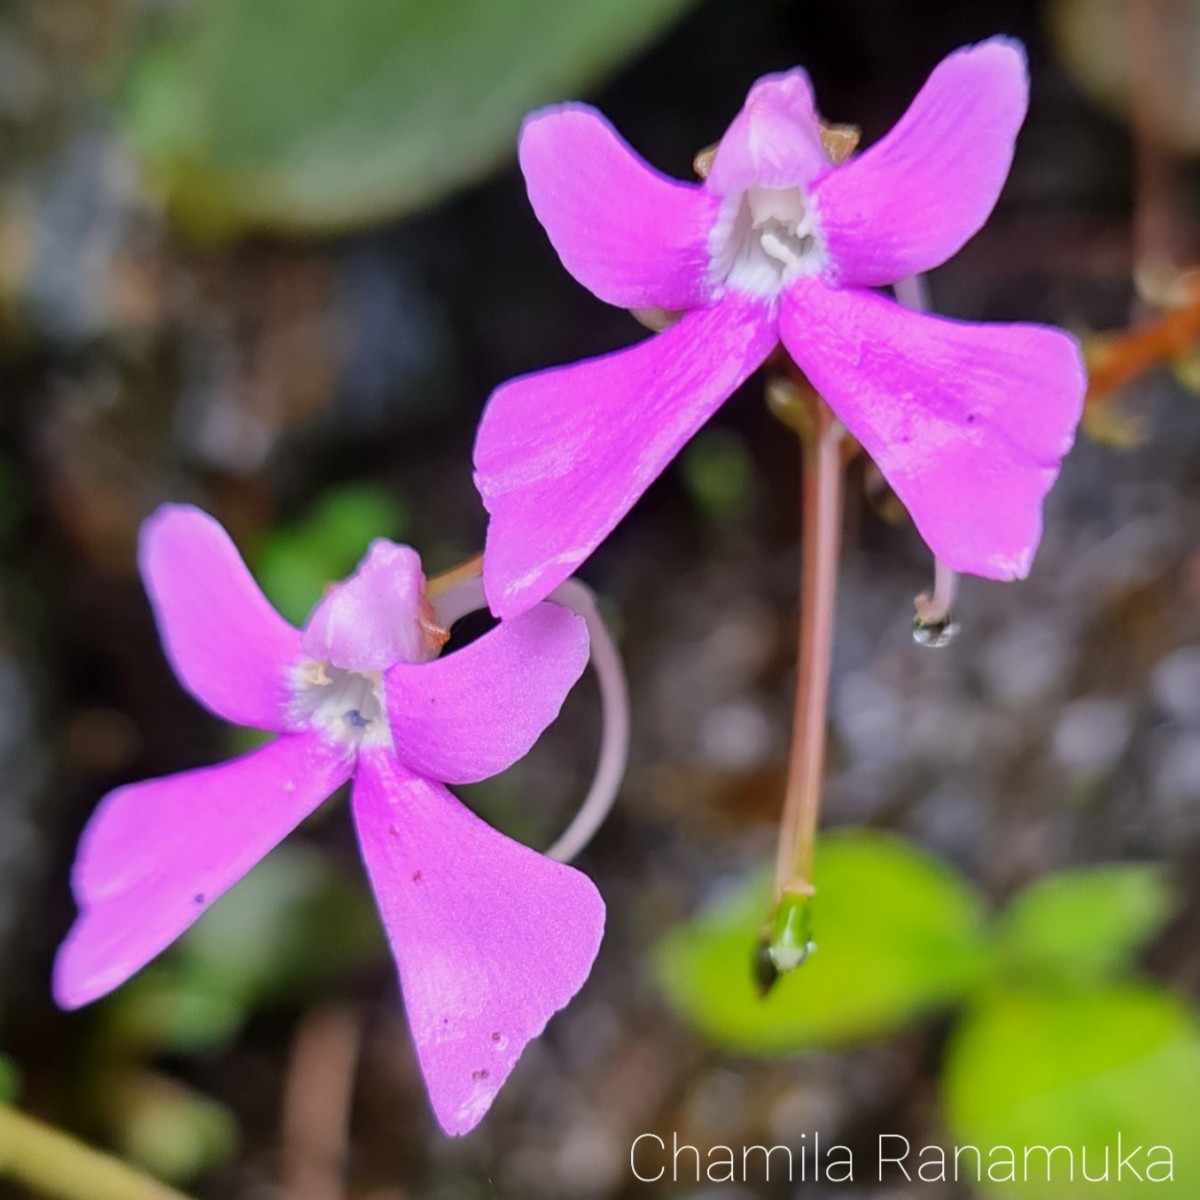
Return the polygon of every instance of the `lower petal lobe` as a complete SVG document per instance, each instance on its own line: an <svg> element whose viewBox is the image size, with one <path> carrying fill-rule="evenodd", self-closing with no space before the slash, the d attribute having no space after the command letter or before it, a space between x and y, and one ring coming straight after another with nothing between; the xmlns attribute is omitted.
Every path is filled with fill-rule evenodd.
<svg viewBox="0 0 1200 1200"><path fill-rule="evenodd" d="M122 787L106 796L84 830L71 880L81 912L59 951L54 969L54 994L60 1006L76 1009L121 985L169 945L348 777L352 766L348 756L311 734L282 736L268 745L232 762Z"/></svg>
<svg viewBox="0 0 1200 1200"><path fill-rule="evenodd" d="M604 929L604 905L593 884L584 875L503 836L475 816L439 784L408 774L385 750L365 753L354 783L354 814L361 848L400 975L404 1000L417 1055L436 1117L447 1134L465 1134L482 1119L527 1044L580 989L590 972Z"/></svg>
<svg viewBox="0 0 1200 1200"><path fill-rule="evenodd" d="M842 422L880 468L934 554L954 570L1000 580L1026 576L1041 535L1043 498L1055 480L1081 414L1086 379L1076 342L1060 330L1035 325L966 323L912 312L873 292L831 288L815 279L799 280L785 295L779 330L786 348Z"/></svg>
<svg viewBox="0 0 1200 1200"><path fill-rule="evenodd" d="M504 618L518 614L544 598L589 556L685 444L742 382L764 361L777 342L774 323L764 302L732 293L710 308L694 310L657 336L613 354L520 377L500 386L491 396L480 424L475 447L475 479L490 516L484 562L484 586L493 611Z"/></svg>

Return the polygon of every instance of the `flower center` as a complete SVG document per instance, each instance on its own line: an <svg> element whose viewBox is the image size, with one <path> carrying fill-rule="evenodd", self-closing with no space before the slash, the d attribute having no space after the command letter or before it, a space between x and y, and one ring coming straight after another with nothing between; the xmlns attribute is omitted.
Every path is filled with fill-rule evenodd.
<svg viewBox="0 0 1200 1200"><path fill-rule="evenodd" d="M381 672L359 673L336 667L327 662L311 660L299 666L293 677L293 714L307 724L319 729L330 739L353 748L369 745L390 745L390 733L384 716Z"/></svg>
<svg viewBox="0 0 1200 1200"><path fill-rule="evenodd" d="M801 188L776 189L756 186L726 199L709 240L712 279L737 291L773 299L794 278L817 273L824 263L824 252L819 240L813 213Z"/></svg>

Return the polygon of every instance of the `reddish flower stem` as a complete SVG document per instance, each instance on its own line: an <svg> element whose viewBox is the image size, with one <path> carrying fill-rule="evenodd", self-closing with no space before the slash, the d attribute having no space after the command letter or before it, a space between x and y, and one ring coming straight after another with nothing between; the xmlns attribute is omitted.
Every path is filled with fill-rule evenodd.
<svg viewBox="0 0 1200 1200"><path fill-rule="evenodd" d="M841 531L843 488L842 428L830 410L805 384L811 419L802 435L802 519L798 657L794 724L775 871L775 901L789 894L810 895L813 853L818 823L824 770L827 705Z"/></svg>

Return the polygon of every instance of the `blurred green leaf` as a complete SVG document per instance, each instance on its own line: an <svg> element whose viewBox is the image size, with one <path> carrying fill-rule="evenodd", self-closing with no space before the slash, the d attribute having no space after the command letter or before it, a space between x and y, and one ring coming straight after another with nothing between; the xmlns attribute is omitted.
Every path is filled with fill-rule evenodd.
<svg viewBox="0 0 1200 1200"><path fill-rule="evenodd" d="M14 1063L4 1055L0 1054L0 1105L12 1104L18 1097L20 1082L19 1073Z"/></svg>
<svg viewBox="0 0 1200 1200"><path fill-rule="evenodd" d="M109 1035L125 1046L193 1053L219 1048L237 1035L254 1008L275 1002L310 1001L352 968L382 959L385 949L376 911L366 887L341 877L318 851L292 840L275 849L196 923L169 954L129 983L108 1002Z"/></svg>
<svg viewBox="0 0 1200 1200"><path fill-rule="evenodd" d="M1114 973L1127 966L1139 949L1162 927L1174 907L1173 891L1163 869L1149 865L1112 865L1050 875L1019 894L997 922L996 930L1005 967L1019 976L1053 980L1097 978Z"/></svg>
<svg viewBox="0 0 1200 1200"><path fill-rule="evenodd" d="M221 1047L234 1038L248 1017L249 1007L246 998L225 988L206 986L205 980L187 977L178 970L174 956L152 965L133 979L109 1000L107 1031L123 1046L144 1047L153 1051L164 1049L186 1053L197 1053Z"/></svg>
<svg viewBox="0 0 1200 1200"><path fill-rule="evenodd" d="M861 830L828 834L819 844L814 872L817 892L813 907L813 933L818 949L803 966L780 979L766 998L761 1000L753 984L751 960L768 908L770 881L758 877L712 911L671 934L655 952L656 977L673 1007L703 1034L726 1047L757 1053L780 1053L815 1047L842 1045L893 1032L917 1014L960 999L983 977L988 965L982 901L970 887L936 858L896 837Z"/></svg>
<svg viewBox="0 0 1200 1200"><path fill-rule="evenodd" d="M706 428L685 449L680 461L686 485L695 503L709 515L715 517L737 517L745 515L751 507L754 483L754 462L744 439L732 431Z"/></svg>
<svg viewBox="0 0 1200 1200"><path fill-rule="evenodd" d="M129 1077L111 1091L115 1110L111 1114L118 1129L118 1142L124 1156L144 1167L159 1178L174 1183L185 1183L206 1169L224 1162L232 1156L237 1144L237 1127L232 1113L222 1105L158 1075L145 1073Z"/></svg>
<svg viewBox="0 0 1200 1200"><path fill-rule="evenodd" d="M376 537L402 538L408 523L407 510L393 495L370 485L356 485L332 490L321 497L299 520L272 532L262 543L253 563L254 571L266 595L285 618L297 625L303 625L327 585L348 575L366 553L369 543Z"/></svg>
<svg viewBox="0 0 1200 1200"><path fill-rule="evenodd" d="M475 178L512 153L521 116L536 106L580 93L660 31L690 0L503 0L220 0L186 8L152 39L132 65L123 110L134 143L155 172L178 219L200 233L229 234L251 229L322 230L352 226L406 213Z"/></svg>
<svg viewBox="0 0 1200 1200"><path fill-rule="evenodd" d="M257 1004L281 998L294 998L320 988L345 970L381 955L383 943L376 912L365 884L356 887L340 877L320 853L295 841L279 846L209 910L186 934L179 944L181 979L207 992L223 994Z"/></svg>
<svg viewBox="0 0 1200 1200"><path fill-rule="evenodd" d="M1126 986L1109 990L1082 992L1009 991L996 993L970 1011L953 1036L945 1063L944 1089L947 1124L955 1145L1017 1148L1018 1178L1022 1178L1025 1147L1067 1147L1074 1153L1076 1182L1070 1183L1066 1156L1058 1151L1049 1183L1043 1154L1034 1152L1027 1182L992 1185L993 1190L1030 1200L1056 1200L1077 1195L1109 1198L1158 1194L1149 1183L1138 1183L1126 1170L1124 1183L1115 1182L1117 1136L1120 1131L1123 1156L1138 1146L1168 1146L1175 1154L1175 1185L1166 1194L1190 1196L1200 1194L1200 1142L1195 1133L1200 1104L1200 1029L1192 1012L1175 998L1146 987ZM1111 1177L1108 1183L1081 1182L1082 1151L1087 1147L1088 1173L1094 1178L1103 1170L1105 1147L1111 1147ZM1145 1175L1147 1153L1134 1160Z"/></svg>

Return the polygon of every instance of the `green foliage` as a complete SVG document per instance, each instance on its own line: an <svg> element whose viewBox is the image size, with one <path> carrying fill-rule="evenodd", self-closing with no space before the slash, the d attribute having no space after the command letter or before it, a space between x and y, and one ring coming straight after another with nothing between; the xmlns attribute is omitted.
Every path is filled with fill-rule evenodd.
<svg viewBox="0 0 1200 1200"><path fill-rule="evenodd" d="M1195 1135L1200 1099L1200 1028L1193 1013L1181 1002L1150 987L1124 985L1087 992L1001 989L971 1009L956 1031L945 1059L944 1090L947 1123L955 1144L1016 1147L1037 1146L1066 1146L1076 1155L1076 1179L1072 1185L1063 1155L1048 1182L1044 1165L1019 1182L992 1184L997 1193L1035 1200L1057 1200L1071 1195L1117 1197L1157 1194L1151 1183L1140 1183L1126 1171L1124 1183L1115 1181L1117 1133L1121 1134L1123 1155L1140 1146L1169 1146L1175 1153L1175 1183L1167 1193L1194 1196L1200 1183L1200 1146ZM1107 1184L1082 1182L1080 1171L1083 1148L1088 1150L1088 1173L1094 1178L1102 1172L1105 1146L1112 1150L1112 1177ZM1147 1154L1132 1161L1145 1170Z"/></svg>
<svg viewBox="0 0 1200 1200"><path fill-rule="evenodd" d="M302 995L351 966L369 959L382 947L377 915L367 890L357 878L352 885L337 875L323 854L294 841L278 847L197 922L181 941L181 953L188 974L254 1003Z"/></svg>
<svg viewBox="0 0 1200 1200"><path fill-rule="evenodd" d="M803 966L782 978L764 1000L755 989L752 971L754 949L769 910L770 880L758 877L711 912L671 935L656 951L656 974L668 999L685 1018L713 1040L736 1050L768 1054L847 1044L897 1031L919 1013L964 999L986 968L982 903L973 891L935 858L898 838L857 830L831 834L820 842L814 873L818 891L813 906L813 933L818 949Z"/></svg>
<svg viewBox="0 0 1200 1200"><path fill-rule="evenodd" d="M1134 955L1164 923L1174 906L1174 894L1162 869L1148 865L1115 865L1061 873L1044 878L1020 893L997 922L998 946L1006 970L1014 976L1050 980L1087 980L1113 975L1128 965Z"/></svg>
<svg viewBox="0 0 1200 1200"><path fill-rule="evenodd" d="M1189 1005L1152 985L1122 979L1138 949L1163 925L1175 897L1161 869L1142 865L1104 866L1047 876L1018 895L1007 910L985 927L977 895L928 855L894 838L843 832L823 839L817 855L814 931L819 950L761 1001L750 984L750 955L767 912L769 881L757 878L717 909L671 935L656 953L657 974L670 1003L700 1032L732 1050L775 1053L846 1044L897 1029L924 1009L954 1001L965 1009L948 1046L944 1066L944 1110L949 1144L983 1148L984 1189L1029 1200L1145 1195L1150 1185L1129 1172L1117 1182L1118 1132L1122 1157L1143 1146L1131 1161L1144 1175L1156 1145L1172 1148L1176 1194L1196 1195L1200 1184L1200 1145L1195 1136L1196 1113L1200 1111L1200 1024ZM996 1178L985 1177L991 1147L1016 1148L1016 1182L1005 1181L1002 1155ZM1081 1179L1085 1146L1090 1176L1102 1174L1106 1147L1110 1158L1109 1183ZM1055 1152L1048 1180L1045 1153L1034 1149L1026 1172L1024 1147L1067 1147ZM966 1179L974 1185L974 1158L966 1156Z"/></svg>
<svg viewBox="0 0 1200 1200"><path fill-rule="evenodd" d="M366 890L343 881L320 853L293 841L278 847L198 921L166 959L134 980L114 998L111 1015L112 1031L122 1043L189 1051L217 1047L236 1035L252 1009L268 1003L312 997L349 968L378 958L384 953L378 920Z"/></svg>
<svg viewBox="0 0 1200 1200"><path fill-rule="evenodd" d="M407 511L395 497L376 487L364 484L343 487L325 493L299 520L272 532L261 546L253 562L254 572L266 595L285 618L302 626L327 585L348 575L366 553L369 542L375 537L403 538L408 522Z"/></svg>
<svg viewBox="0 0 1200 1200"><path fill-rule="evenodd" d="M308 231L347 227L408 213L484 173L512 152L521 116L538 105L578 94L659 32L686 7L688 0L503 0L238 0L206 0L161 23L132 64L122 115L135 145L157 176L178 219L197 232L220 235L259 229Z"/></svg>

